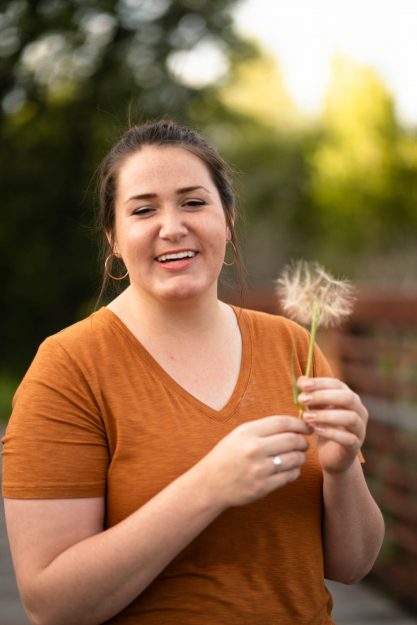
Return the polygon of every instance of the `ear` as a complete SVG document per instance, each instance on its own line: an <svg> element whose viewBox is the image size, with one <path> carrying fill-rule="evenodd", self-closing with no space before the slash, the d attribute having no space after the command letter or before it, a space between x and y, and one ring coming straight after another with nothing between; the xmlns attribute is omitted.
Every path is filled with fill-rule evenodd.
<svg viewBox="0 0 417 625"><path fill-rule="evenodd" d="M112 231L109 230L105 232L105 235L109 244L111 251L112 252L114 256L119 257L120 255L118 249L117 244L115 240L114 235Z"/></svg>
<svg viewBox="0 0 417 625"><path fill-rule="evenodd" d="M232 225L232 227L234 227L235 219L235 211L233 207L230 212L230 221ZM232 233L230 228L227 224L226 226L226 235L227 241L230 241L232 237Z"/></svg>
<svg viewBox="0 0 417 625"><path fill-rule="evenodd" d="M231 216L230 214L232 224L233 224L234 227L235 223L235 209L234 206L231 210Z"/></svg>

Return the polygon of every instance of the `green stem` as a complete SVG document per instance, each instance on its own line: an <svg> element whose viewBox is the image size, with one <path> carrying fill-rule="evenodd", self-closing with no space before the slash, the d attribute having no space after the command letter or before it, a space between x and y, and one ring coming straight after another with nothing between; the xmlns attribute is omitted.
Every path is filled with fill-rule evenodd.
<svg viewBox="0 0 417 625"><path fill-rule="evenodd" d="M320 312L317 302L314 302L313 307L312 318L310 330L310 338L308 350L307 363L305 373L306 378L311 376L313 360L314 348L317 331Z"/></svg>
<svg viewBox="0 0 417 625"><path fill-rule="evenodd" d="M313 362L314 348L317 331L319 323L320 311L318 304L314 302L313 306L311 326L310 329L310 336L305 374L306 378L311 376ZM301 419L303 419L305 407L299 404L298 417Z"/></svg>

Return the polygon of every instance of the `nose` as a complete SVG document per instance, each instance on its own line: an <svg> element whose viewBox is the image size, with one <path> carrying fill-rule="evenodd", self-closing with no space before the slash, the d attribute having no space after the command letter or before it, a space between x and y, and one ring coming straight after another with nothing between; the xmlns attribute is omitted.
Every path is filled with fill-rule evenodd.
<svg viewBox="0 0 417 625"><path fill-rule="evenodd" d="M185 221L186 215L176 208L168 208L160 213L160 226L159 235L162 239L173 240L178 240L187 234L188 230Z"/></svg>

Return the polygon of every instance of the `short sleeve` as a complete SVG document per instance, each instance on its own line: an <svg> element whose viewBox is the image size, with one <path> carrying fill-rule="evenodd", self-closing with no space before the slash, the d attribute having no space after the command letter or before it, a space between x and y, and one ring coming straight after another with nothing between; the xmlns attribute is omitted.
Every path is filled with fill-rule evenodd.
<svg viewBox="0 0 417 625"><path fill-rule="evenodd" d="M69 355L56 337L50 337L41 345L35 358L15 394L12 414L3 439L3 497L24 499L92 497L105 495L107 470L109 458L106 432L91 383L74 358Z"/></svg>

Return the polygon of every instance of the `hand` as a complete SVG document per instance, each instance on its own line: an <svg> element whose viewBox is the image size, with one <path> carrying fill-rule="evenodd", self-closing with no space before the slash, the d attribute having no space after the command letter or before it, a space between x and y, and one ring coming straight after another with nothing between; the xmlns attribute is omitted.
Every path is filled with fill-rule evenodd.
<svg viewBox="0 0 417 625"><path fill-rule="evenodd" d="M220 499L219 504L223 509L233 506L243 505L256 500L298 478L308 445L306 435L311 434L312 430L307 424L297 418L286 416L270 416L261 419L248 422L237 427L219 442L201 462L204 468L205 482ZM280 456L282 464L277 468L273 461L276 455Z"/></svg>
<svg viewBox="0 0 417 625"><path fill-rule="evenodd" d="M312 378L300 377L297 383L302 392L298 398L299 402L305 406L304 421L313 428L318 437L318 447L319 459L323 470L332 473L340 473L345 471L352 465L363 442L365 437L368 414L358 395L351 390L346 384L337 379L331 378Z"/></svg>

